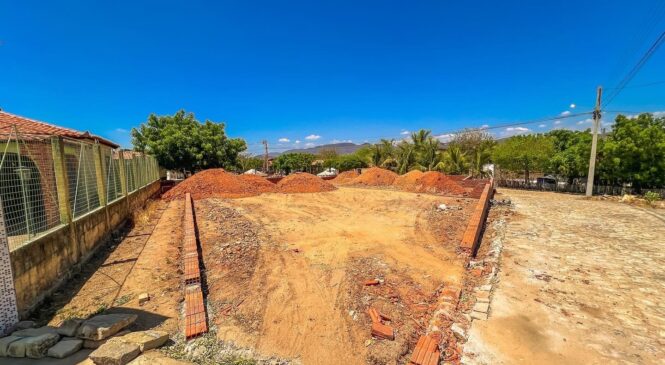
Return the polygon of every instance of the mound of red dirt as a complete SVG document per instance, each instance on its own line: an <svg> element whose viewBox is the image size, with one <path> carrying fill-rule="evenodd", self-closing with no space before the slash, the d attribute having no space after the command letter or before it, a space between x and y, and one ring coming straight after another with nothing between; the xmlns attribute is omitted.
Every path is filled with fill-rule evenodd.
<svg viewBox="0 0 665 365"><path fill-rule="evenodd" d="M270 190L264 182L258 183L255 178L263 179L259 177L241 177L227 172L223 169L210 169L199 172L185 180L163 195L165 200L183 199L186 193L190 193L193 199L202 199L211 197L226 198L234 198L258 195L264 192L275 191L274 184ZM266 180L265 183L272 184Z"/></svg>
<svg viewBox="0 0 665 365"><path fill-rule="evenodd" d="M277 191L283 193L309 193L330 191L338 189L334 185L318 177L308 173L298 173L296 174L288 175L277 183Z"/></svg>
<svg viewBox="0 0 665 365"><path fill-rule="evenodd" d="M450 195L463 195L466 193L466 189L465 189L452 179L439 172L433 171L429 171L424 173L418 180L414 191L420 192Z"/></svg>
<svg viewBox="0 0 665 365"><path fill-rule="evenodd" d="M398 175L392 171L376 167L373 167L366 170L359 176L352 181L353 184L372 186L389 186L393 184Z"/></svg>
<svg viewBox="0 0 665 365"><path fill-rule="evenodd" d="M271 182L265 178L260 176L249 174L243 174L238 176L240 180L241 180L247 184L251 184L258 192L262 193L275 192L276 190L276 184Z"/></svg>
<svg viewBox="0 0 665 365"><path fill-rule="evenodd" d="M356 178L361 175L355 170L350 170L341 173L331 180L334 184L344 185L350 183Z"/></svg>
<svg viewBox="0 0 665 365"><path fill-rule="evenodd" d="M423 172L419 170L414 170L402 175L398 176L393 183L393 187L394 186L402 190L409 191L414 191L416 188L419 179L423 176Z"/></svg>

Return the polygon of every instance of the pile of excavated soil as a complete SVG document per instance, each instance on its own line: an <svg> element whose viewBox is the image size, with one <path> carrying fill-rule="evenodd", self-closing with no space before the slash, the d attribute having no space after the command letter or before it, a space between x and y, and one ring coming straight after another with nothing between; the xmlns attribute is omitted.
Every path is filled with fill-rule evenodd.
<svg viewBox="0 0 665 365"><path fill-rule="evenodd" d="M429 171L424 173L418 180L415 189L418 192L451 195L464 195L467 191L456 182L440 172L433 171Z"/></svg>
<svg viewBox="0 0 665 365"><path fill-rule="evenodd" d="M397 174L389 170L384 169L376 167L372 167L364 171L361 175L354 179L353 178L352 184L364 185L369 186L391 186L395 180L398 176Z"/></svg>
<svg viewBox="0 0 665 365"><path fill-rule="evenodd" d="M238 176L240 180L244 181L247 184L255 185L253 187L261 193L267 193L276 191L276 184L271 182L265 178L260 176L249 174L243 174Z"/></svg>
<svg viewBox="0 0 665 365"><path fill-rule="evenodd" d="M350 170L341 173L334 178L334 179L330 181L335 184L343 185L352 183L352 181L360 175L356 170Z"/></svg>
<svg viewBox="0 0 665 365"><path fill-rule="evenodd" d="M393 183L393 186L405 191L414 191L416 188L419 179L423 176L423 172L419 170L414 170L402 175L398 176Z"/></svg>
<svg viewBox="0 0 665 365"><path fill-rule="evenodd" d="M186 193L190 193L193 199L203 199L211 197L224 198L234 198L258 195L264 192L275 191L275 186L270 187L271 182L259 177L243 177L225 172L225 169L210 169L202 171L188 178L163 195L165 200L183 199ZM265 180L265 183L259 183L255 178Z"/></svg>
<svg viewBox="0 0 665 365"><path fill-rule="evenodd" d="M277 183L277 191L283 193L309 193L330 191L338 189L334 185L318 177L308 173L298 173L296 174L288 175Z"/></svg>

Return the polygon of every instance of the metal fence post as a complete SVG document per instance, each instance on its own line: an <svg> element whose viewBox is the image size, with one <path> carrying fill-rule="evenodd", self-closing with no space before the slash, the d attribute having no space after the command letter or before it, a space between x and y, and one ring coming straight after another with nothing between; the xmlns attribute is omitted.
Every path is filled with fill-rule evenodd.
<svg viewBox="0 0 665 365"><path fill-rule="evenodd" d="M5 335L19 321L15 287L11 264L11 259L8 238L5 226L5 222L2 203L0 198L0 335Z"/></svg>

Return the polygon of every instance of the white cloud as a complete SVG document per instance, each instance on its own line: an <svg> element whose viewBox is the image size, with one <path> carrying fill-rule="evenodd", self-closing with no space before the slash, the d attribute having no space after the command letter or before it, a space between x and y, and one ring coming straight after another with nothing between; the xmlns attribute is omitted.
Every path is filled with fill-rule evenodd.
<svg viewBox="0 0 665 365"><path fill-rule="evenodd" d="M317 140L321 138L321 136L319 135L312 134L307 136L304 138L307 140Z"/></svg>
<svg viewBox="0 0 665 365"><path fill-rule="evenodd" d="M434 138L435 138L442 142L447 142L452 140L455 135L455 134L450 133L452 134L443 134L434 136Z"/></svg>
<svg viewBox="0 0 665 365"><path fill-rule="evenodd" d="M481 129L485 129L489 128L489 125L488 124L484 124L479 128Z"/></svg>
<svg viewBox="0 0 665 365"><path fill-rule="evenodd" d="M404 135L409 135L410 133L410 131L406 130L403 131L399 134Z"/></svg>
<svg viewBox="0 0 665 365"><path fill-rule="evenodd" d="M290 142L290 139L286 138L280 138L278 141L282 143L286 143Z"/></svg>
<svg viewBox="0 0 665 365"><path fill-rule="evenodd" d="M330 143L334 144L341 143L353 143L353 141L349 139L347 140L343 140L333 139Z"/></svg>
<svg viewBox="0 0 665 365"><path fill-rule="evenodd" d="M130 132L126 129L122 128L116 128L114 131L114 132L119 133L127 133Z"/></svg>
<svg viewBox="0 0 665 365"><path fill-rule="evenodd" d="M565 111L560 114L562 116L566 116L572 113L569 111Z"/></svg>
<svg viewBox="0 0 665 365"><path fill-rule="evenodd" d="M302 143L301 142L300 140L297 140L293 143L298 144Z"/></svg>
<svg viewBox="0 0 665 365"><path fill-rule="evenodd" d="M665 111L657 111L652 113L655 118L665 117Z"/></svg>
<svg viewBox="0 0 665 365"><path fill-rule="evenodd" d="M315 145L314 143L308 142L310 143L306 143L305 146L306 147L314 147Z"/></svg>
<svg viewBox="0 0 665 365"><path fill-rule="evenodd" d="M589 119L582 120L577 122L577 125L590 124L594 123L592 118L587 118Z"/></svg>
<svg viewBox="0 0 665 365"><path fill-rule="evenodd" d="M546 126L546 124L540 124L539 127L541 128L545 128Z"/></svg>
<svg viewBox="0 0 665 365"><path fill-rule="evenodd" d="M529 128L521 127L510 127L506 128L506 131L513 132L511 131L521 132L525 132L530 130Z"/></svg>
<svg viewBox="0 0 665 365"><path fill-rule="evenodd" d="M556 125L558 125L562 123L562 121L561 120L557 120L553 123Z"/></svg>
<svg viewBox="0 0 665 365"><path fill-rule="evenodd" d="M570 105L571 110L572 109L576 108L576 104L572 103Z"/></svg>

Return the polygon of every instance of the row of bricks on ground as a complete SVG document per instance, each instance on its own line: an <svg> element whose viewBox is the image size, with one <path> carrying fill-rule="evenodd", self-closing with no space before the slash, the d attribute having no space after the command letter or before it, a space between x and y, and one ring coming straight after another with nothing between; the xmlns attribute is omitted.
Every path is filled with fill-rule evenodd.
<svg viewBox="0 0 665 365"><path fill-rule="evenodd" d="M482 194L470 219L467 228L464 233L461 244L462 249L473 249L478 241L480 233L489 204L490 193L491 189L491 184L486 184Z"/></svg>
<svg viewBox="0 0 665 365"><path fill-rule="evenodd" d="M183 252L184 279L185 283L184 291L185 293L185 337L188 339L195 337L208 331L205 307L201 286L199 258L197 243L195 233L195 227L192 202L190 194L186 194L183 230Z"/></svg>

